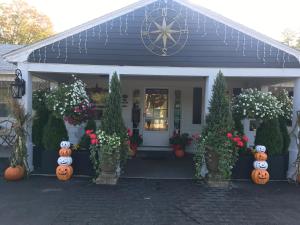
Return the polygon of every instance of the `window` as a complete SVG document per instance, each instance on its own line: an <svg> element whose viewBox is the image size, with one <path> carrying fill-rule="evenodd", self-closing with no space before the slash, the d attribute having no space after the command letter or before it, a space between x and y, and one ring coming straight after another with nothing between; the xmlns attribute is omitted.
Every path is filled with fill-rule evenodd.
<svg viewBox="0 0 300 225"><path fill-rule="evenodd" d="M7 102L7 98L10 97L9 88L10 82L0 82L0 117L8 117L10 113Z"/></svg>
<svg viewBox="0 0 300 225"><path fill-rule="evenodd" d="M202 88L194 88L193 91L193 124L201 124L202 110Z"/></svg>

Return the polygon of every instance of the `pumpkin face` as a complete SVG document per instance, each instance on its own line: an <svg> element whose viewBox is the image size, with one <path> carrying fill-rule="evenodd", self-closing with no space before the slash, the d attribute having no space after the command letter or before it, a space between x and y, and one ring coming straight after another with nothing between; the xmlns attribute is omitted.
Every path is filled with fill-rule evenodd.
<svg viewBox="0 0 300 225"><path fill-rule="evenodd" d="M256 152L254 156L257 161L266 161L267 159L267 154L263 152L258 152L257 154Z"/></svg>
<svg viewBox="0 0 300 225"><path fill-rule="evenodd" d="M63 148L70 148L70 142L68 141L63 141L60 143L60 147Z"/></svg>
<svg viewBox="0 0 300 225"><path fill-rule="evenodd" d="M72 157L68 156L64 157L66 156L62 156L58 158L57 163L60 165L68 165L68 166L72 164Z"/></svg>
<svg viewBox="0 0 300 225"><path fill-rule="evenodd" d="M253 170L251 175L252 179L252 181L256 184L266 184L269 180L269 175L268 171L264 170L256 169L254 170Z"/></svg>
<svg viewBox="0 0 300 225"><path fill-rule="evenodd" d="M68 148L61 148L59 151L59 155L62 156L70 156L72 154L72 150Z"/></svg>
<svg viewBox="0 0 300 225"><path fill-rule="evenodd" d="M5 170L4 177L6 180L11 181L16 181L22 179L24 176L24 172L25 172L24 168L20 166L15 166L17 167L9 167Z"/></svg>
<svg viewBox="0 0 300 225"><path fill-rule="evenodd" d="M69 180L71 177L73 173L73 168L70 166L63 165L59 165L56 169L56 174L58 179L64 181Z"/></svg>
<svg viewBox="0 0 300 225"><path fill-rule="evenodd" d="M256 152L266 152L266 147L262 145L257 145L255 148Z"/></svg>
<svg viewBox="0 0 300 225"><path fill-rule="evenodd" d="M268 168L268 163L265 161L254 161L253 165L255 169L267 170Z"/></svg>

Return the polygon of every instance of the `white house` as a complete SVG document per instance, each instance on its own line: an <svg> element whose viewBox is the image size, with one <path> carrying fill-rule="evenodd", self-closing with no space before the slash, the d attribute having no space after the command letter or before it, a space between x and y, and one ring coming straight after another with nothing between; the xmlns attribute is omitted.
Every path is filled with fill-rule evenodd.
<svg viewBox="0 0 300 225"><path fill-rule="evenodd" d="M85 81L92 88L105 90L112 75L115 70L119 75L121 80L123 96L123 116L127 126L132 128L134 122L136 127L143 136L145 148L152 149L167 147L169 138L175 129L190 133L199 132L207 114L212 91L212 86L217 73L221 70L226 77L229 87L229 92L233 94L238 92L240 88L256 87L266 90L268 86L285 82L294 82L294 111L300 110L300 52L278 42L266 36L204 8L195 5L185 0L143 0L124 8L116 11L41 41L9 53L4 56L7 61L16 63L26 81L26 95L22 98L27 111L32 112L32 77L38 77L47 80L59 82L70 80L70 74L75 74ZM297 150L293 139L290 149L290 177ZM135 102L141 111L139 118L132 122L133 106ZM30 163L32 145L29 138L28 143Z"/></svg>

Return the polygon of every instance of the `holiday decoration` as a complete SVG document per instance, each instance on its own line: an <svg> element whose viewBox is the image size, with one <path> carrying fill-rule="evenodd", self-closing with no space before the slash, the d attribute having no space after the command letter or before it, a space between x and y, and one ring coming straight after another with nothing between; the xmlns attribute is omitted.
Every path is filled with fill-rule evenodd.
<svg viewBox="0 0 300 225"><path fill-rule="evenodd" d="M267 170L268 168L268 163L264 160L267 160L266 147L261 145L257 145L255 149L256 152L254 158L255 156L256 162L255 160L253 164L254 168L251 175L252 181L256 184L266 184L269 180L269 174Z"/></svg>
<svg viewBox="0 0 300 225"><path fill-rule="evenodd" d="M58 179L64 181L69 180L71 177L73 173L73 169L71 165L72 163L72 159L71 154L72 152L70 148L70 142L66 141L62 141L60 144L61 149L59 150L59 154L60 156L57 161L58 165L59 165L56 170L56 174Z"/></svg>

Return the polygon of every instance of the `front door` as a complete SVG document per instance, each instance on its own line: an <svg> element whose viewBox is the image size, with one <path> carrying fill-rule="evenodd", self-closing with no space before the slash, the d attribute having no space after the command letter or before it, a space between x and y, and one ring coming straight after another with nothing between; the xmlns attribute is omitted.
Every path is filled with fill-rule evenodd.
<svg viewBox="0 0 300 225"><path fill-rule="evenodd" d="M143 126L144 130L143 135L143 146L169 146L169 94L168 89L147 88L145 89L144 108L144 113Z"/></svg>

